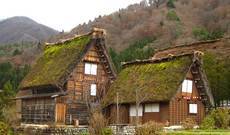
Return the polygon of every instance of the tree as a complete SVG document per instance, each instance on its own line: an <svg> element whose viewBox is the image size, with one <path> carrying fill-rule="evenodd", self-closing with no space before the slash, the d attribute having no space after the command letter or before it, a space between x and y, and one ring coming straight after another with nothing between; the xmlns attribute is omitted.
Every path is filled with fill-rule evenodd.
<svg viewBox="0 0 230 135"><path fill-rule="evenodd" d="M135 97L135 109L136 111L135 124L137 127L139 124L139 115L138 117L139 112L139 108L141 103L147 98L148 98L149 94L149 93L143 91L145 87L146 87L144 83L145 81L145 79L138 80L134 79L138 76L138 73L134 73L133 75L132 73L132 80L130 77L130 83L132 83L134 87ZM139 83L138 84L134 82L139 81Z"/></svg>
<svg viewBox="0 0 230 135"><path fill-rule="evenodd" d="M175 0L168 0L167 5L168 8L175 8L174 1Z"/></svg>
<svg viewBox="0 0 230 135"><path fill-rule="evenodd" d="M156 6L158 8L161 4L165 2L165 0L149 0L149 5L152 6Z"/></svg>

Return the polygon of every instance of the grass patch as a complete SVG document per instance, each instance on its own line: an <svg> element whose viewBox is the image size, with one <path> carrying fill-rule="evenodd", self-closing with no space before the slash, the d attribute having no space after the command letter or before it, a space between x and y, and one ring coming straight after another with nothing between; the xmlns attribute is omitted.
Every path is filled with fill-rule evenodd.
<svg viewBox="0 0 230 135"><path fill-rule="evenodd" d="M168 131L167 130L166 135L230 135L230 130L227 130L217 129L215 130L189 130L173 131ZM164 134L163 132L162 134Z"/></svg>

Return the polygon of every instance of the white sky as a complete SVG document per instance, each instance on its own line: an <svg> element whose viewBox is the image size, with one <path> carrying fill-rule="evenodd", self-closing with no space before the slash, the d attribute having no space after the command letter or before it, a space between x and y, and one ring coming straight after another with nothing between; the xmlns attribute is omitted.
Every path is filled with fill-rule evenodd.
<svg viewBox="0 0 230 135"><path fill-rule="evenodd" d="M63 28L66 32L70 30L79 24L92 20L100 15L106 15L116 11L120 8L124 8L131 4L138 3L142 0L1 0L0 5L0 19L16 16L26 16L40 23L51 27L55 29L61 31Z"/></svg>

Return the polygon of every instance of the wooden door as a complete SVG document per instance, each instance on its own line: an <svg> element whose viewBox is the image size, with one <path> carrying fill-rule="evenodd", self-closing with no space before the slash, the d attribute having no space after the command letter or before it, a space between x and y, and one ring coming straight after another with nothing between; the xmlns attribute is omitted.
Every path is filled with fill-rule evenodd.
<svg viewBox="0 0 230 135"><path fill-rule="evenodd" d="M65 124L65 120L66 110L66 105L62 103L57 103L56 106L56 118L55 119L57 124Z"/></svg>

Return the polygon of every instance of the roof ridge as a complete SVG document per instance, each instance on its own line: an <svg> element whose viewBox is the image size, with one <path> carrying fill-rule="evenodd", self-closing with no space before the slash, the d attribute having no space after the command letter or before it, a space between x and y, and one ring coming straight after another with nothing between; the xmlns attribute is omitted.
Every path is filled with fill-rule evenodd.
<svg viewBox="0 0 230 135"><path fill-rule="evenodd" d="M123 62L121 63L123 68L124 67L125 67L129 65L137 64L150 63L154 63L152 64L157 63L159 63L167 61L181 57L188 56L193 56L201 54L202 56L203 52L199 51L192 51L194 52L180 54L178 55L174 55L170 54L166 57L159 58L155 58L140 60L137 59L137 60L127 62Z"/></svg>
<svg viewBox="0 0 230 135"><path fill-rule="evenodd" d="M76 35L76 34L72 37L64 39L60 39L59 41L55 42L50 42L52 43L45 42L45 46L54 45L63 44L69 41L73 40L77 38L82 38L80 37L88 36L92 35L92 38L95 38L104 37L104 36L106 33L107 32L103 29L94 27L91 31L84 34L82 34Z"/></svg>
<svg viewBox="0 0 230 135"><path fill-rule="evenodd" d="M230 36L225 37L216 39L209 40L197 41L189 43L180 44L178 45L165 48L157 50L155 54L159 52L171 49L183 47L187 47L197 45L208 43L212 43L224 40L226 39L230 39Z"/></svg>

